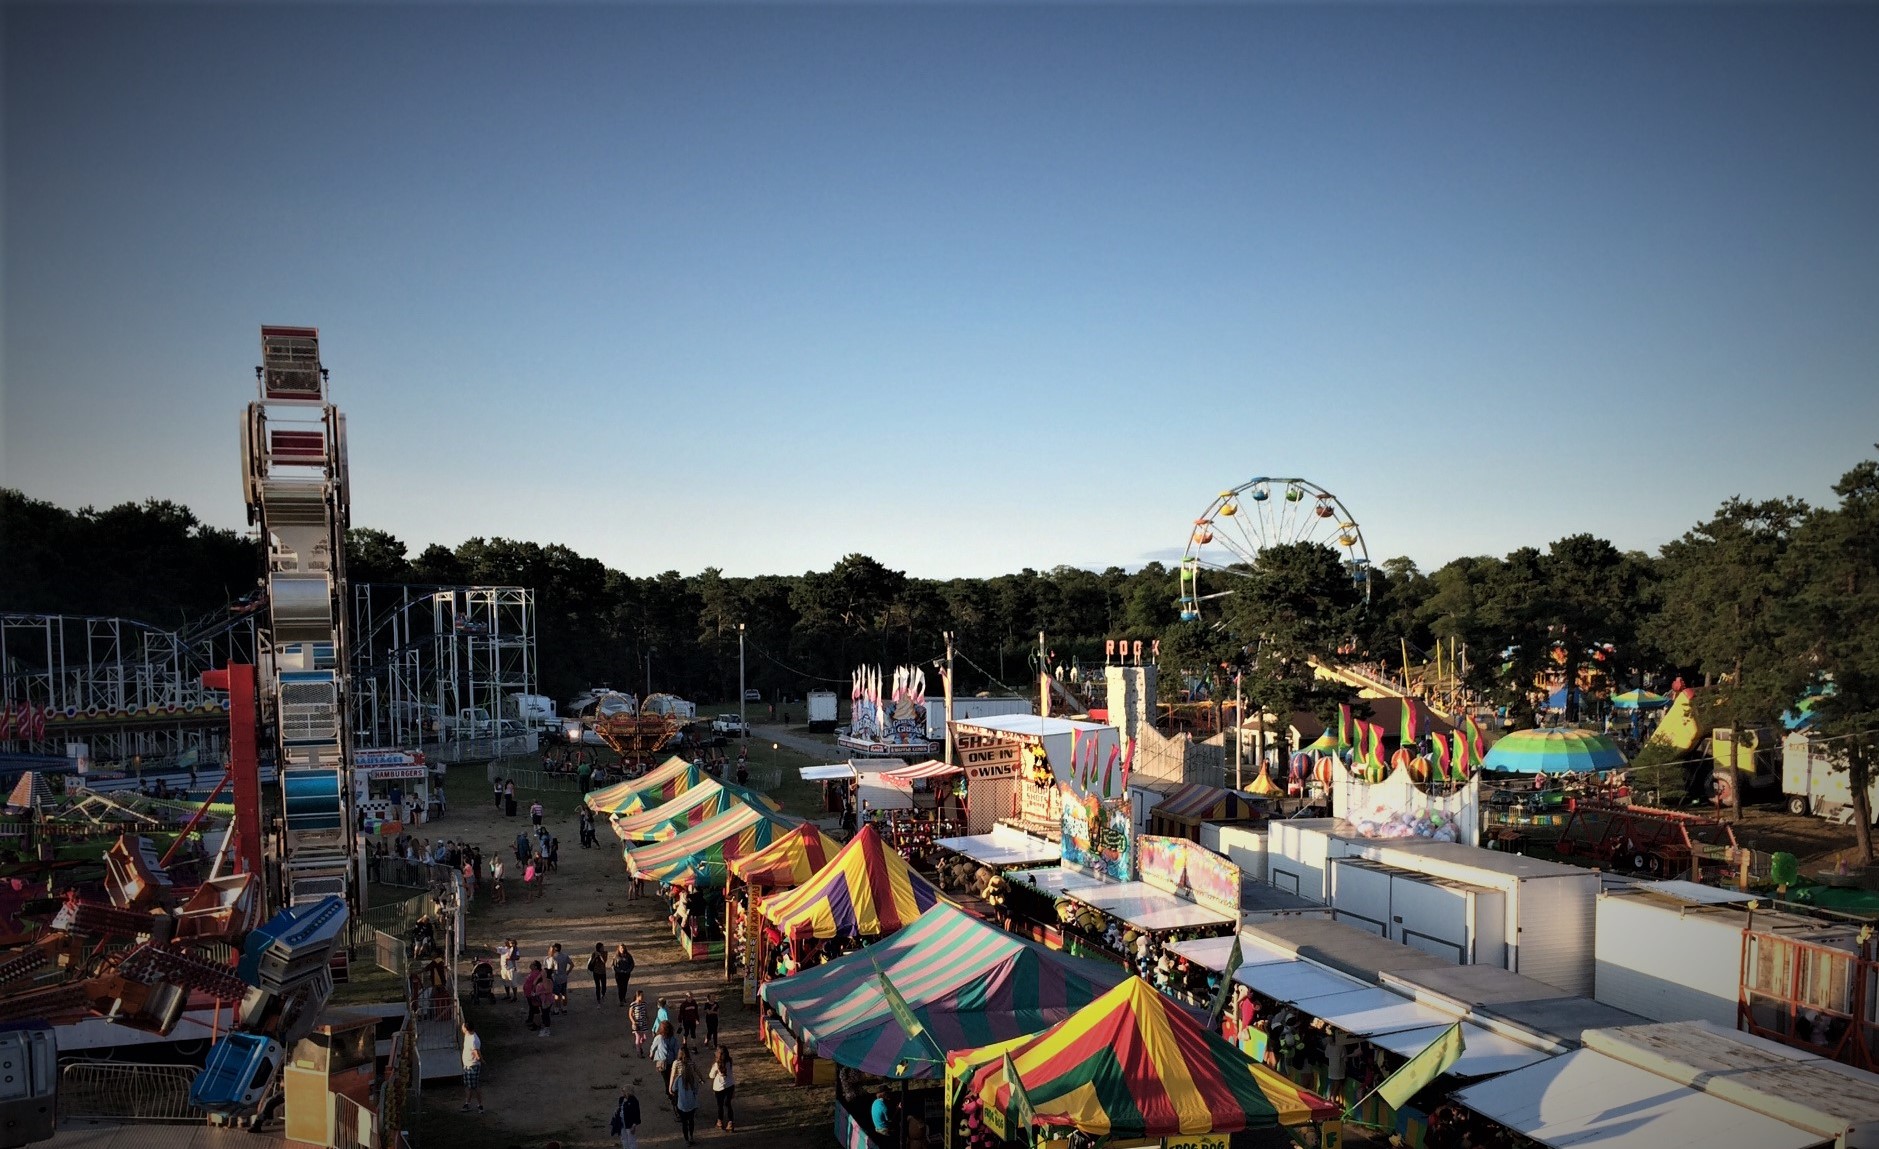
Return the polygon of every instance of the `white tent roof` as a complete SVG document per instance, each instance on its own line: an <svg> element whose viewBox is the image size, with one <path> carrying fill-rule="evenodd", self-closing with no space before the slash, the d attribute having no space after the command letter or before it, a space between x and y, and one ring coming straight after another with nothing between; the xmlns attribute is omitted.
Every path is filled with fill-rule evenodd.
<svg viewBox="0 0 1879 1149"><path fill-rule="evenodd" d="M1779 1149L1814 1149L1824 1143L1821 1137L1678 1084L1593 1051L1582 1049L1478 1083L1452 1094L1452 1100L1552 1149Z"/></svg>
<svg viewBox="0 0 1879 1149"><path fill-rule="evenodd" d="M1114 729L1104 723L1039 716L1032 714L1008 714L972 719L956 719L954 725L1038 737L1066 734L1077 731Z"/></svg>
<svg viewBox="0 0 1879 1149"><path fill-rule="evenodd" d="M1068 867L1060 867L1018 871L1006 874L1010 881L1023 883L1052 896L1061 896L1073 891L1103 885L1101 880Z"/></svg>
<svg viewBox="0 0 1879 1149"><path fill-rule="evenodd" d="M1047 842L1007 827L996 826L987 834L936 839L935 845L963 855L984 865L1038 865L1058 862L1061 855L1061 843Z"/></svg>
<svg viewBox="0 0 1879 1149"><path fill-rule="evenodd" d="M1322 1020L1353 1036L1366 1038L1395 1032L1452 1024L1455 1019L1427 1006L1421 1005L1390 990L1374 987L1363 987L1317 997L1296 999L1293 1003L1302 1011Z"/></svg>
<svg viewBox="0 0 1879 1149"><path fill-rule="evenodd" d="M1066 893L1077 901L1101 910L1113 917L1141 929L1158 931L1237 922L1237 915L1222 914L1140 881L1068 889Z"/></svg>
<svg viewBox="0 0 1879 1149"><path fill-rule="evenodd" d="M1467 1078L1486 1077L1509 1072L1549 1059L1552 1055L1476 1025L1462 1023L1463 1052L1459 1061L1447 1071L1447 1076ZM1370 1043L1407 1058L1418 1054L1446 1030L1451 1022L1422 1029L1402 1030L1366 1038Z"/></svg>
<svg viewBox="0 0 1879 1149"><path fill-rule="evenodd" d="M834 779L853 780L859 776L859 772L848 762L800 767L799 776L806 781L821 781Z"/></svg>
<svg viewBox="0 0 1879 1149"><path fill-rule="evenodd" d="M1282 1002L1295 1002L1302 999L1366 988L1366 983L1294 957L1264 964L1242 966L1235 974L1235 980L1265 995Z"/></svg>

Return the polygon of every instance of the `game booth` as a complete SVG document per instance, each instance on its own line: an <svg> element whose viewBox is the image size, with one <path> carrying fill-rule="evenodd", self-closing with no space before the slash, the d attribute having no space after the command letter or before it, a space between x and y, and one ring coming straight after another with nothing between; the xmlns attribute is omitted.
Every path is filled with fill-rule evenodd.
<svg viewBox="0 0 1879 1149"><path fill-rule="evenodd" d="M1187 783L1173 791L1149 810L1149 833L1199 841L1201 823L1244 825L1260 825L1266 821L1269 811L1267 803L1245 794L1200 783Z"/></svg>
<svg viewBox="0 0 1879 1149"><path fill-rule="evenodd" d="M1315 1126L1317 1145L1330 1149L1342 1143L1339 1106L1304 1090L1244 1054L1137 978L1129 978L1077 1013L1037 1035L947 1053L948 1130L952 1144L968 1149L997 1149L1001 1146L1096 1139L1109 1146L1172 1149L1226 1149L1233 1134L1262 1129Z"/></svg>
<svg viewBox="0 0 1879 1149"><path fill-rule="evenodd" d="M1126 791L1126 766L1119 729L1105 724L1024 714L1011 714L951 722L956 762L963 772L966 835L986 834L1000 820L1015 820L1024 816L1025 788L1047 788L1059 783L1072 783L1080 793L1099 789L1106 774L1110 790L1118 795Z"/></svg>
<svg viewBox="0 0 1879 1149"><path fill-rule="evenodd" d="M934 886L888 846L872 826L863 826L818 873L793 890L763 898L757 905L759 938L755 956L761 984L789 977L901 930L943 900ZM833 1067L804 1055L788 1027L775 1021L767 1008L760 1016L759 1036L800 1084L828 1084L833 1082Z"/></svg>
<svg viewBox="0 0 1879 1149"><path fill-rule="evenodd" d="M1060 914L1075 913L1065 921L1118 957L1136 974L1171 996L1193 1000L1205 982L1205 973L1191 968L1168 948L1179 941L1234 933L1239 926L1240 874L1238 866L1186 839L1144 835L1135 841L1138 880L1066 889Z"/></svg>
<svg viewBox="0 0 1879 1149"><path fill-rule="evenodd" d="M839 851L839 845L812 823L802 823L776 839L769 846L753 854L735 858L729 864L730 879L726 888L726 936L735 940L733 953L727 956L727 978L741 967L745 1005L757 1003L758 967L752 956L758 951L758 915L749 912L763 897L795 888L820 872Z"/></svg>
<svg viewBox="0 0 1879 1149"><path fill-rule="evenodd" d="M796 819L741 802L733 809L665 840L622 851L628 873L634 880L651 881L666 889L672 904L671 922L675 938L687 960L697 961L724 957L722 900L732 860L759 852L801 822Z"/></svg>
<svg viewBox="0 0 1879 1149"><path fill-rule="evenodd" d="M836 1135L844 1141L867 1128L871 1092L891 1084L897 1086L897 1106L903 1117L912 1113L936 1134L943 1128L944 1107L940 1089L946 1050L1037 1033L1088 1005L1121 980L1121 970L1064 955L1018 938L942 902L904 929L867 949L763 987L763 1001L773 1029L787 1028L803 1059L837 1066Z"/></svg>

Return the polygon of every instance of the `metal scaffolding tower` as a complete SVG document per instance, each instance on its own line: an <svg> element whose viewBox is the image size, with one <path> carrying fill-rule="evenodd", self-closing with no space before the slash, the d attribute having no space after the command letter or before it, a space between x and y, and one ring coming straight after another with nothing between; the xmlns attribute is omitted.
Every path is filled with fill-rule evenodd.
<svg viewBox="0 0 1879 1149"><path fill-rule="evenodd" d="M508 695L535 693L537 668L534 591L524 587L363 584L353 588L353 716L356 745L407 748L491 738L499 731L459 717L465 712L480 710L491 724L499 724Z"/></svg>
<svg viewBox="0 0 1879 1149"><path fill-rule="evenodd" d="M146 768L167 763L217 760L226 729L225 699L201 686L199 673L228 660L253 660L256 637L252 603L240 603L180 633L125 618L11 613L0 614L0 704L7 715L18 716L29 707L45 709L45 723L29 737L21 722L8 723L0 742L20 752L78 756L102 765L120 765L139 759Z"/></svg>

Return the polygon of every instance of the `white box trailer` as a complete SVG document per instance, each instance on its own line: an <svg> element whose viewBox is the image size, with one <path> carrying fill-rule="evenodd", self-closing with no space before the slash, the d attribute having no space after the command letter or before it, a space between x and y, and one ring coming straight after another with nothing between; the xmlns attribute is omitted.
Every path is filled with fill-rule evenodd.
<svg viewBox="0 0 1879 1149"><path fill-rule="evenodd" d="M1200 828L1200 839L1203 846L1225 856L1241 869L1242 875L1262 883L1267 881L1268 831L1244 826L1209 823L1203 823Z"/></svg>
<svg viewBox="0 0 1879 1149"><path fill-rule="evenodd" d="M1017 696L954 696L951 717L956 722L1005 715L1034 713L1034 702L1029 698ZM945 736L946 710L943 696L929 694L927 702L927 731L930 738L941 741Z"/></svg>
<svg viewBox="0 0 1879 1149"><path fill-rule="evenodd" d="M812 731L830 732L834 730L838 723L838 700L835 693L827 691L811 691L806 695L807 711L807 726Z"/></svg>
<svg viewBox="0 0 1879 1149"><path fill-rule="evenodd" d="M1279 819L1268 823L1267 854L1268 882L1277 888L1319 902L1329 902L1327 865L1331 859L1350 855L1364 840L1341 837L1335 832L1341 823L1333 818Z"/></svg>
<svg viewBox="0 0 1879 1149"><path fill-rule="evenodd" d="M1501 890L1423 875L1366 859L1348 857L1329 861L1331 899L1334 919L1459 964L1490 964L1505 969L1505 894Z"/></svg>
<svg viewBox="0 0 1879 1149"><path fill-rule="evenodd" d="M1805 935L1821 924L1795 915L1768 911L1750 912L1748 896L1680 882L1638 884L1604 890L1596 904L1596 1000L1659 1022L1704 1021L1735 1029L1741 988L1744 933L1751 920L1757 928Z"/></svg>
<svg viewBox="0 0 1879 1149"><path fill-rule="evenodd" d="M1823 743L1800 731L1788 735L1783 744L1782 789L1789 812L1796 814L1814 814L1849 824L1852 820L1852 791L1843 742ZM1875 773L1868 786L1869 808L1879 822L1879 773Z"/></svg>
<svg viewBox="0 0 1879 1149"><path fill-rule="evenodd" d="M1507 957L1502 967L1574 993L1590 996L1594 988L1594 948L1595 904L1600 886L1599 872L1461 844L1415 840L1352 840L1343 844L1346 856L1358 856L1431 877L1503 892L1505 899L1502 935Z"/></svg>

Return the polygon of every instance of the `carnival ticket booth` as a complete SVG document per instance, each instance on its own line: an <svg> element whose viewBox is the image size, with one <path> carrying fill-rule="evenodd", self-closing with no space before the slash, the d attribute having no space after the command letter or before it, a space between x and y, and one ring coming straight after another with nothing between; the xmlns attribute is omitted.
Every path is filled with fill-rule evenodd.
<svg viewBox="0 0 1879 1149"><path fill-rule="evenodd" d="M1018 818L1022 812L1022 791L1024 787L1048 788L1060 784L1074 784L1078 791L1098 789L1105 772L1115 793L1125 790L1120 730L1107 724L1015 713L951 723L957 763L963 770L966 787L967 834L987 833L997 821Z"/></svg>

